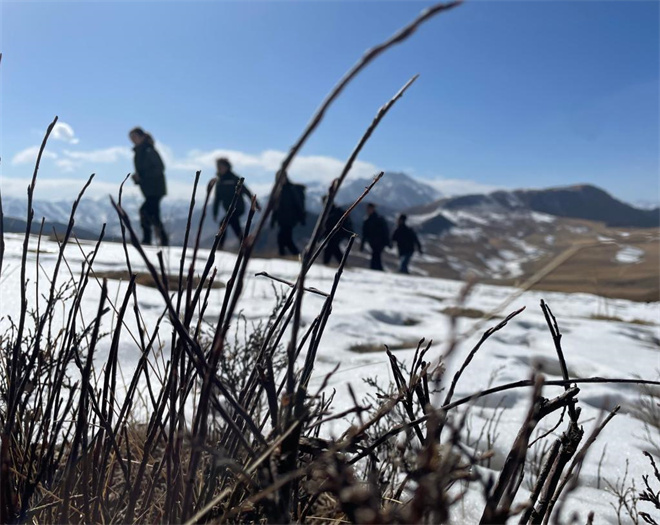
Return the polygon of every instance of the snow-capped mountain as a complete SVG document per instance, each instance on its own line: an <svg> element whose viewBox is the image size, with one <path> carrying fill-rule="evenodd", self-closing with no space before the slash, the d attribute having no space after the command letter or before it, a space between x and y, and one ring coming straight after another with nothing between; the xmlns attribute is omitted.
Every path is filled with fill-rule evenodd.
<svg viewBox="0 0 660 525"><path fill-rule="evenodd" d="M524 211L544 213L553 216L597 221L612 227L637 227L644 228L660 226L660 211L658 207L645 209L640 209L618 200L603 190L592 185L582 184L570 186L535 190L496 191L488 194L473 194L441 199L431 204L411 209L409 213L420 217L418 224L437 215L455 210L473 210L478 214L480 209L487 212L508 213Z"/></svg>
<svg viewBox="0 0 660 525"><path fill-rule="evenodd" d="M412 177L402 172L386 172L379 182L373 187L366 200L386 209L398 212L408 208L427 205L443 197L440 191L421 180ZM343 206L349 205L357 199L371 183L372 179L361 178L357 179L348 179L342 186L336 198L336 203ZM308 207L310 211L318 212L321 208L321 198L327 191L327 185L322 185L316 182L306 183Z"/></svg>

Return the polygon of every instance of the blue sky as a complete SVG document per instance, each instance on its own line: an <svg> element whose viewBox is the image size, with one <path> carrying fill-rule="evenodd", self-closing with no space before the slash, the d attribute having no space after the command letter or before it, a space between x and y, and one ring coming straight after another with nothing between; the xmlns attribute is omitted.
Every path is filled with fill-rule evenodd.
<svg viewBox="0 0 660 525"><path fill-rule="evenodd" d="M1 61L2 193L24 193L24 180L31 175L35 147L55 114L63 124L51 142L39 176L44 198L65 193L96 171L98 194L110 192L133 167L127 131L137 124L152 132L165 158L172 195L188 187L196 169L203 169L203 179L212 177L214 156L227 154L253 187L265 191L277 165L330 88L367 48L381 41L415 17L429 2L266 1L228 2L47 2L1 1ZM367 176L379 169L406 171L452 193L496 188L536 188L585 182L595 184L630 202L659 202L659 3L598 1L528 2L470 1L429 21L407 41L377 59L344 93L302 152L291 173L301 180L331 180L376 112L413 74L420 73L418 81L385 119L364 151L352 176Z"/></svg>

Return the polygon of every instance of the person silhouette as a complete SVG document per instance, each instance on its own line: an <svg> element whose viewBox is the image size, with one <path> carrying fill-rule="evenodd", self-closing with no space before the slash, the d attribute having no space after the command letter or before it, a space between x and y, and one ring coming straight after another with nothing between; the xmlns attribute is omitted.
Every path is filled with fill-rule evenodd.
<svg viewBox="0 0 660 525"><path fill-rule="evenodd" d="M165 168L164 164L154 145L154 139L140 127L135 127L129 133L129 137L133 144L135 172L132 177L133 181L139 186L146 200L140 208L140 221L143 232L142 244L152 244L152 227L158 236L162 246L169 246L169 238L162 223L160 215L160 202L167 192L164 172Z"/></svg>
<svg viewBox="0 0 660 525"><path fill-rule="evenodd" d="M400 260L399 273L409 274L409 269L408 267L416 247L421 255L422 253L422 247L418 237L414 231L406 223L407 217L405 214L401 214L398 219L397 227L393 233L392 238L393 242L397 244Z"/></svg>
<svg viewBox="0 0 660 525"><path fill-rule="evenodd" d="M367 203L366 208L367 216L363 223L363 234L360 248L360 252L364 251L365 241L369 244L372 253L370 264L370 269L382 271L384 270L382 263L381 257L383 250L391 245L388 226L386 221L381 215L376 212L376 206L372 203Z"/></svg>
<svg viewBox="0 0 660 525"><path fill-rule="evenodd" d="M232 170L231 164L227 158L222 157L216 160L217 171L216 176L215 193L213 205L213 218L217 221L220 205L228 212L235 194L238 183L240 179ZM234 211L228 219L228 225L234 232L237 238L241 241L243 236L243 231L240 222L240 217L245 213L245 197L251 200L253 195L244 184L241 189L241 193L238 197ZM218 247L222 250L226 236L226 229L219 241ZM257 210L261 209L257 201L256 206Z"/></svg>
<svg viewBox="0 0 660 525"><path fill-rule="evenodd" d="M353 227L350 216L347 216L341 228L329 239L323 254L323 263L327 265L334 257L338 263L342 260L344 254L341 248L340 244L342 240L350 238ZM333 203L330 208L327 216L323 231L323 236L328 236L340 220L346 211ZM323 196L323 203L326 203L327 197Z"/></svg>
<svg viewBox="0 0 660 525"><path fill-rule="evenodd" d="M302 185L292 183L288 178L287 174L284 174L284 183L272 214L271 221L271 228L278 224L279 228L277 236L278 249L281 256L285 255L287 250L294 255L298 255L300 251L293 241L293 228L298 224L305 225L306 221L305 200L304 192L306 188Z"/></svg>

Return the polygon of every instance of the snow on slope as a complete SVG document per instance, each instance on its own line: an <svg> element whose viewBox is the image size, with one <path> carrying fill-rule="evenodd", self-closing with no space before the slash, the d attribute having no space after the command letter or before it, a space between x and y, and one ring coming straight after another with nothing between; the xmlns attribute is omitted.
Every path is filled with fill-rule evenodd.
<svg viewBox="0 0 660 525"><path fill-rule="evenodd" d="M644 255L644 251L638 248L631 246L624 246L616 253L615 259L617 262L626 264L637 263L641 261Z"/></svg>
<svg viewBox="0 0 660 525"><path fill-rule="evenodd" d="M486 342L459 383L454 399L482 390L492 377L495 385L530 377L530 363L541 363L549 379L561 378L554 347L539 306L541 297L551 306L564 336L562 341L571 376L642 377L656 380L660 374L659 303L646 304L600 298L592 295L526 291L499 313L500 317L524 305L527 309ZM362 379L370 375L385 383L392 379L385 352L357 353L350 350L353 345L390 345L404 348L395 352L398 359L410 363L416 341L423 337L434 341L430 357L441 355L450 337L449 318L441 311L454 304L464 284L456 281L389 274L349 268L342 278L311 383L317 387L336 365L340 366L328 385L337 389L335 411L340 411L352 404L346 386L349 382L361 398L368 390ZM602 476L613 483L623 474L629 460L631 477L638 481L650 470L640 452L644 447L644 426L632 413L640 393L631 386L583 385L579 397L584 410L581 417L587 436L601 411L622 402L622 411L607 427L591 451L581 472L582 485L571 496L566 509L578 512L583 523L589 510L595 510L599 522L616 523L610 504L614 497L597 488L598 464L604 446L608 447L602 463ZM475 429L493 414L498 403L506 408L499 424L493 467L500 467L528 407L528 391L518 389L482 400L473 411L472 424ZM20 235L8 235L0 294L0 329L6 329L8 315L17 318L20 301L19 271L21 247ZM276 301L271 281L263 277L249 277L240 306L248 321L257 321L269 315ZM477 286L464 306L487 312L495 310L517 291L509 287ZM256 259L249 264L249 276L261 271L293 281L300 265L295 261ZM153 327L163 311L163 301L155 289L139 286L138 295L147 325ZM105 243L94 266L98 270L124 270L122 245ZM496 324L495 320L485 323L461 344L449 364L446 377L450 377L485 329ZM127 332L122 339L119 354L125 377L134 368L139 355ZM314 266L307 284L328 292L335 274L330 267ZM88 323L94 319L101 288L92 281L82 307ZM40 263L44 269L41 278L52 273L57 246L43 240ZM455 522L475 522L481 496L472 491L464 503L465 516ZM218 251L216 262L220 281L228 279L236 256ZM323 299L310 294L304 303L303 320L308 325L320 309ZM222 289L212 291L207 319L217 319L224 293ZM80 268L83 257L78 248L70 245L66 250L71 268ZM109 297L118 300L127 286L117 281L109 281ZM180 248L166 252L166 262L174 273L179 264ZM459 318L458 331L465 334L480 320ZM110 345L107 339L97 353L97 367L102 367ZM35 259L28 262L28 282L35 283ZM168 344L170 327L165 323L160 330L162 342ZM130 249L134 269L145 269L134 250ZM546 387L543 394L549 397L561 391L556 387ZM592 316L617 317L623 322L596 320ZM136 329L130 316L127 320L129 330ZM93 244L84 244L84 252L90 252ZM556 420L549 420L542 428L549 428ZM154 260L156 251L148 249Z"/></svg>

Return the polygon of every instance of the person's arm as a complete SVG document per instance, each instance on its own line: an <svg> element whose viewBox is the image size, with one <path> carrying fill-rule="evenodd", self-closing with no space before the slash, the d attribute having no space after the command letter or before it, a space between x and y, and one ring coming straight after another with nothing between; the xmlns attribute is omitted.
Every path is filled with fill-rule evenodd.
<svg viewBox="0 0 660 525"><path fill-rule="evenodd" d="M247 187L248 186L243 185L242 188L242 194L246 196L249 199L250 203L252 199L253 199L254 195ZM261 211L261 207L258 201L256 199L255 203L257 211Z"/></svg>

